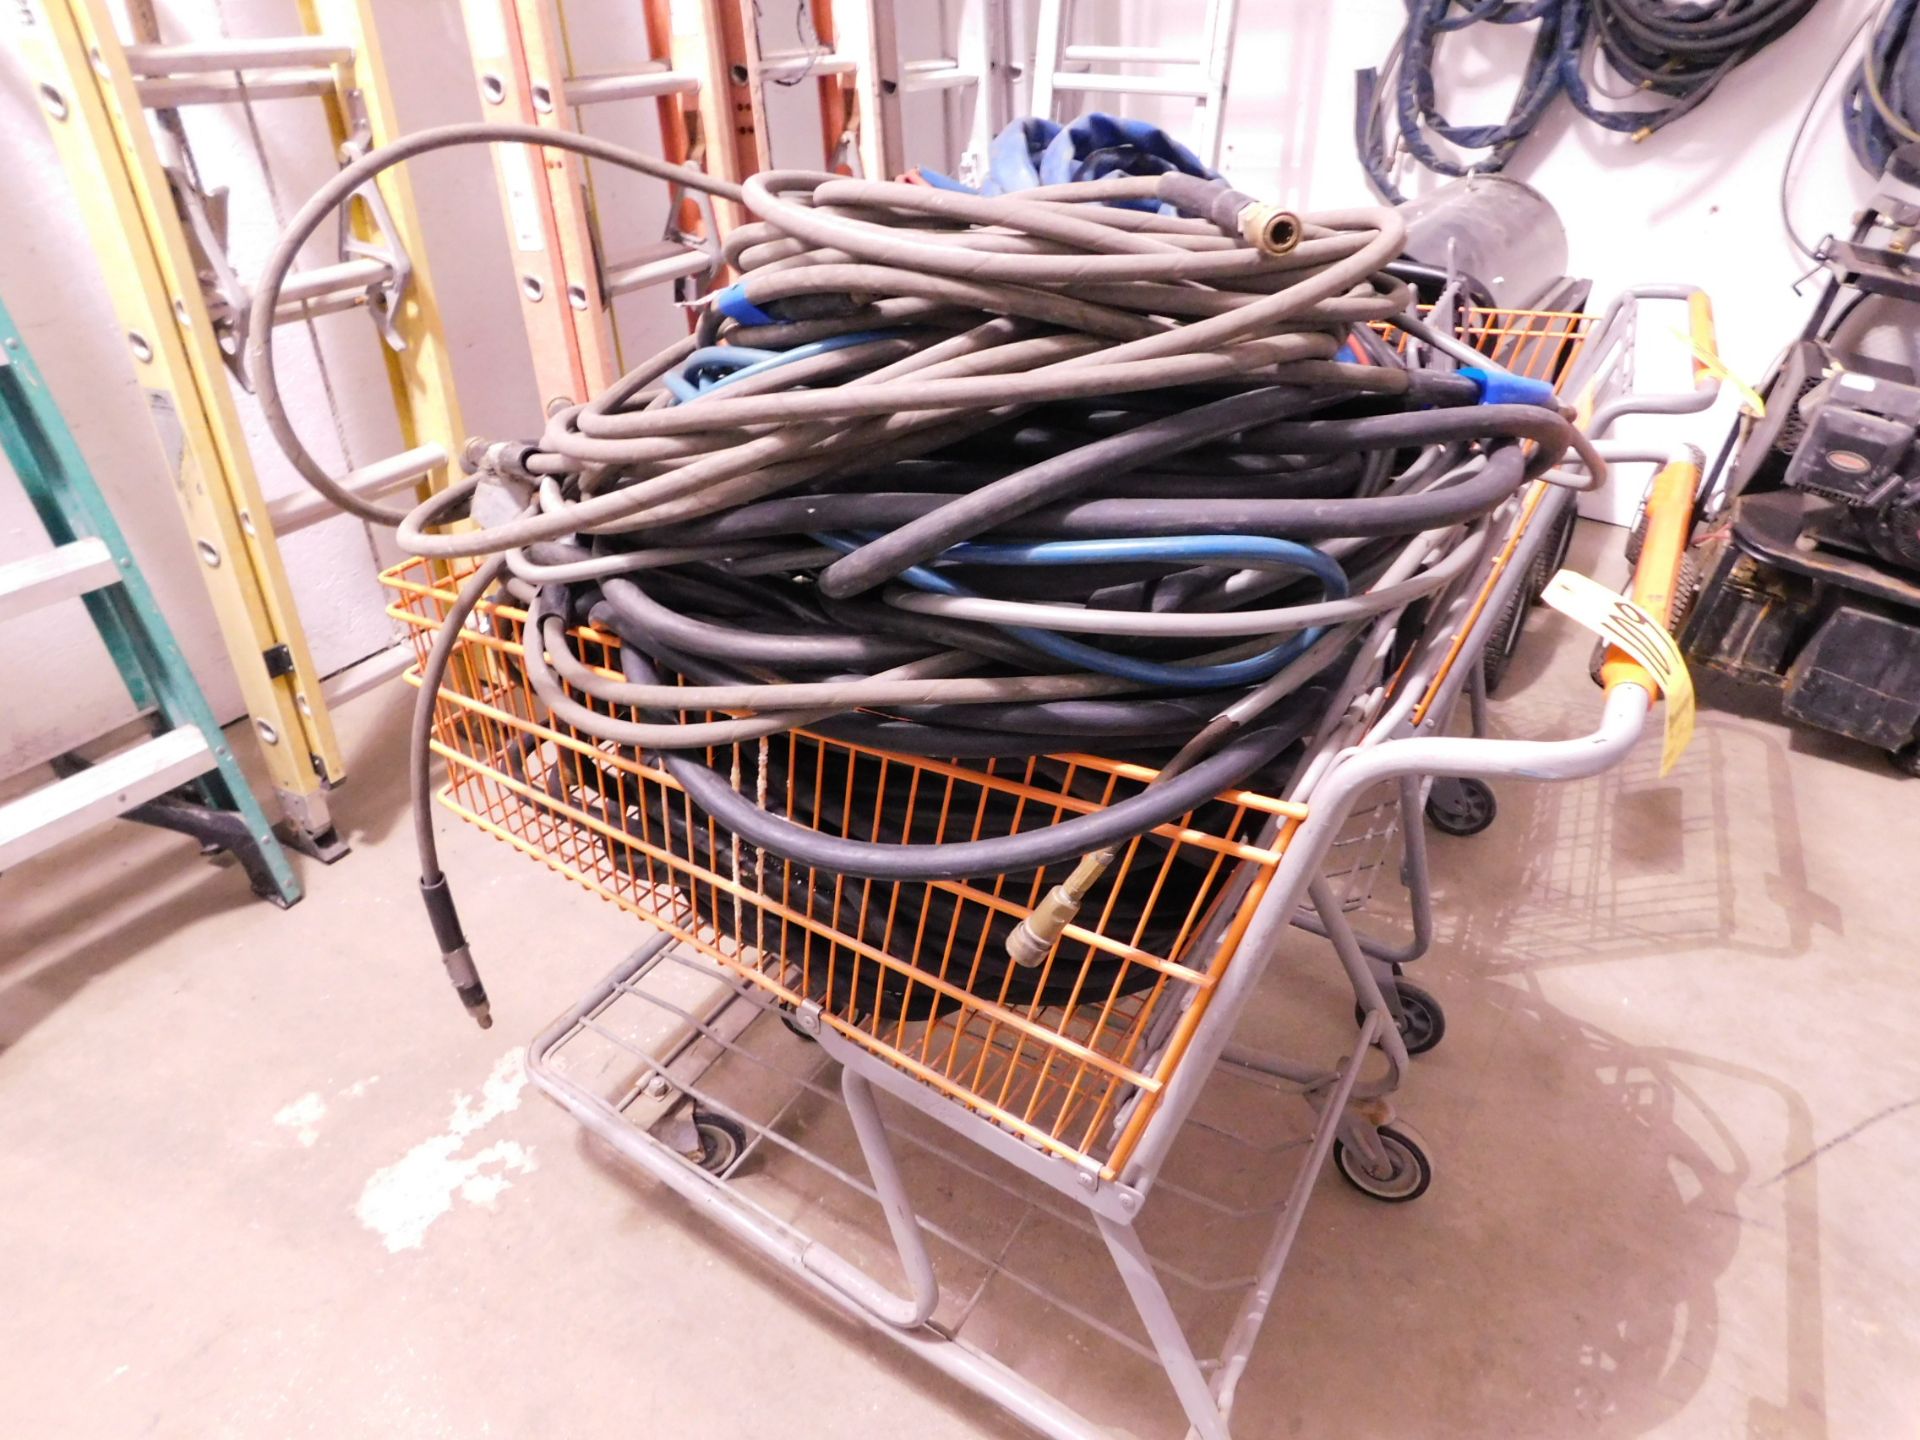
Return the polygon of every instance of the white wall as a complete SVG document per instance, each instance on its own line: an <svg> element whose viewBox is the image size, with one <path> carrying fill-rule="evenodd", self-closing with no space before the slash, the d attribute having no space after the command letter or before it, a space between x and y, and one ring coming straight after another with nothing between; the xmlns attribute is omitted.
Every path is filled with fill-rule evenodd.
<svg viewBox="0 0 1920 1440"><path fill-rule="evenodd" d="M1635 282L1673 281L1700 284L1714 297L1721 354L1734 372L1756 383L1803 320L1815 287L1797 298L1792 285L1810 267L1790 246L1778 217L1778 185L1792 133L1812 91L1847 35L1878 0L1824 0L1793 32L1735 71L1700 109L1640 144L1579 119L1565 101L1559 102L1507 171L1547 194L1569 232L1571 272L1594 280L1594 306ZM1264 0L1240 4L1223 167L1241 188L1316 209L1374 202L1352 148L1355 71L1380 64L1405 17L1401 0ZM1502 119L1532 28L1481 26L1441 44L1440 108L1459 124ZM1839 134L1837 95L1830 91L1816 110L1797 170L1793 204L1798 227L1808 243L1847 224L1872 187ZM1202 5L1124 0L1106 20L1122 43L1195 43ZM1685 387L1684 315L1648 312L1645 378L1649 384ZM1622 436L1699 443L1712 455L1733 414L1729 395L1712 417L1629 423ZM1625 472L1607 508L1616 521L1632 509L1646 471ZM1183 102L1135 102L1124 112L1152 115L1176 130L1189 112ZM1414 195L1442 181L1418 169L1403 173L1402 190ZM1098 24L1091 6L1081 5L1081 23Z"/></svg>
<svg viewBox="0 0 1920 1440"><path fill-rule="evenodd" d="M1804 312L1791 283L1805 267L1787 244L1776 213L1778 181L1793 123L1837 46L1872 0L1826 0L1790 36L1736 72L1704 109L1640 146L1555 112L1511 169L1554 201L1571 232L1571 270L1594 279L1596 301L1637 280L1694 280L1716 296L1722 352L1736 372L1757 380ZM0 169L0 290L27 335L220 714L238 714L238 697L179 516L156 462L141 402L96 269L33 96L10 51L0 51L0 138L12 163ZM1371 202L1352 151L1353 72L1382 58L1404 15L1398 0L1265 0L1241 5L1224 166L1241 187L1310 208ZM413 167L468 429L493 435L528 433L539 424L490 165L471 150ZM0 774L107 727L128 711L77 604L31 632L0 630ZM256 268L279 220L328 173L324 127L312 102L280 101L256 107L275 185L268 193L242 111L191 111L192 140L209 181L234 187L232 245L243 277ZM319 320L319 354L298 330L281 330L283 362L301 430L325 459L364 462L398 445L369 326L352 314ZM353 520L339 517L287 542L288 565L320 668L336 669L387 643L390 633L373 575L386 549ZM456 0L379 0L378 12L403 124L417 128L480 115ZM1817 111L1795 190L1795 210L1809 239L1840 225L1870 186L1844 150L1831 95ZM1511 30L1454 42L1444 50L1443 102L1461 122L1504 112L1504 79L1526 38ZM162 0L168 35L276 35L296 31L292 0ZM1082 1L1079 37L1166 44L1194 38L1203 6L1130 0L1100 8ZM650 181L607 174L595 190L612 254L658 236L666 203ZM594 0L574 0L569 9L582 68L607 69L642 53L638 16ZM777 160L789 164L818 163L809 84L775 96ZM629 358L680 332L678 317L651 293L621 300L617 313ZM954 33L960 1L895 0L909 57L935 53L934 29ZM11 483L0 484L0 560L40 547L38 527ZM596 133L653 148L653 106L638 104L591 117ZM1686 384L1678 318L1648 330L1672 348L1649 358L1648 381ZM935 163L936 102L918 99L908 105L908 159ZM254 452L269 497L299 485L264 435ZM1189 113L1181 102L1108 101L1110 108L1152 116L1179 133ZM1657 434L1717 445L1724 421L1667 422ZM769 27L785 25L785 6L763 6ZM965 133L958 102L943 101L957 133ZM341 418L336 432L326 390L330 383Z"/></svg>

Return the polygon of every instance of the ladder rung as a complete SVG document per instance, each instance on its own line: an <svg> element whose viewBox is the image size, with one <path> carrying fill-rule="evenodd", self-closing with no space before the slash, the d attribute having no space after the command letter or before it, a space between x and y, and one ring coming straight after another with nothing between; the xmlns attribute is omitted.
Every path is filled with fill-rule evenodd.
<svg viewBox="0 0 1920 1440"><path fill-rule="evenodd" d="M335 92L335 72L325 68L268 71L243 79L237 76L216 74L196 77L155 77L136 80L136 89L143 105L153 110L203 104L323 96Z"/></svg>
<svg viewBox="0 0 1920 1440"><path fill-rule="evenodd" d="M123 47L130 71L136 77L145 78L224 71L347 64L354 60L354 46L322 36L298 36L275 39L230 39L208 43L134 44Z"/></svg>
<svg viewBox="0 0 1920 1440"><path fill-rule="evenodd" d="M338 481L348 490L365 500L388 494L446 464L449 458L443 447L428 443L345 473ZM269 503L268 516L277 534L286 535L341 513L326 496L303 486L301 491Z"/></svg>
<svg viewBox="0 0 1920 1440"><path fill-rule="evenodd" d="M339 309L349 308L364 302L368 288L384 283L391 278L392 268L386 261L370 258L357 258L290 274L280 290L280 303L275 312L275 324L282 324ZM231 318L231 306L217 297L209 297L209 314L217 321Z"/></svg>
<svg viewBox="0 0 1920 1440"><path fill-rule="evenodd" d="M908 62L902 67L901 89L908 93L956 88L977 83L980 77L976 71L963 69L953 58Z"/></svg>
<svg viewBox="0 0 1920 1440"><path fill-rule="evenodd" d="M0 621L12 619L66 599L79 596L117 582L121 575L107 544L97 537L87 537L37 555L0 566Z"/></svg>
<svg viewBox="0 0 1920 1440"><path fill-rule="evenodd" d="M1150 47L1089 45L1067 45L1062 52L1062 62L1070 64L1080 63L1202 65L1206 63L1206 56L1172 49Z"/></svg>
<svg viewBox="0 0 1920 1440"><path fill-rule="evenodd" d="M215 767L215 760L200 729L190 727L169 731L0 807L0 869L11 867L73 836L148 801Z"/></svg>
<svg viewBox="0 0 1920 1440"><path fill-rule="evenodd" d="M764 52L759 60L759 74L763 81L783 82L802 78L823 77L854 72L859 67L855 57L829 52L798 51Z"/></svg>
<svg viewBox="0 0 1920 1440"><path fill-rule="evenodd" d="M614 101L657 97L696 92L699 88L698 76L669 69L664 62L652 62L626 71L582 74L570 77L565 82L564 96L567 103L576 106Z"/></svg>
<svg viewBox="0 0 1920 1440"><path fill-rule="evenodd" d="M1119 94L1136 94L1188 98L1202 101L1211 92L1204 81L1181 81L1158 76L1135 76L1101 72L1076 73L1072 72L1056 72L1053 85L1059 90Z"/></svg>
<svg viewBox="0 0 1920 1440"><path fill-rule="evenodd" d="M713 268L714 257L705 250L669 241L648 248L626 262L608 267L602 285L609 295L620 295L650 285L708 272Z"/></svg>

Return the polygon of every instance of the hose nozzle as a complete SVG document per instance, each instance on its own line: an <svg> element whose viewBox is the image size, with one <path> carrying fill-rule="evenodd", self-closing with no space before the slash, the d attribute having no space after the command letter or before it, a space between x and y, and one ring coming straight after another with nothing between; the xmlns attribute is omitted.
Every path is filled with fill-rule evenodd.
<svg viewBox="0 0 1920 1440"><path fill-rule="evenodd" d="M442 962L465 1009L483 1030L492 1024L489 1000L462 929L445 876L441 875L433 881L421 880L421 893L440 948Z"/></svg>
<svg viewBox="0 0 1920 1440"><path fill-rule="evenodd" d="M1284 255L1296 248L1302 239L1303 229L1299 216L1293 212L1274 205L1255 201L1239 211L1237 218L1238 231L1248 243L1268 255Z"/></svg>
<svg viewBox="0 0 1920 1440"><path fill-rule="evenodd" d="M1025 969L1037 965L1051 952L1067 925L1074 920L1087 895L1116 858L1116 851L1109 849L1084 856L1064 882L1054 887L1008 937L1005 949L1013 963Z"/></svg>
<svg viewBox="0 0 1920 1440"><path fill-rule="evenodd" d="M1157 185L1157 196L1184 214L1205 219L1220 227L1224 234L1238 234L1246 243L1268 255L1283 255L1296 248L1304 237L1304 226L1298 214L1248 195L1220 181L1176 172L1160 176Z"/></svg>

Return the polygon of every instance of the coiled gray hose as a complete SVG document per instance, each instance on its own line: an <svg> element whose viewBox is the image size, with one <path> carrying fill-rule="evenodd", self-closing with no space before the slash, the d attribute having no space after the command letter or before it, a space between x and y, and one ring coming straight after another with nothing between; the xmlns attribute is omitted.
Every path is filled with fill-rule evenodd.
<svg viewBox="0 0 1920 1440"><path fill-rule="evenodd" d="M525 679L554 721L604 745L645 750L727 834L825 870L910 881L1029 869L1142 833L1281 761L1314 721L1308 688L1365 622L1456 583L1480 557L1488 515L1571 448L1599 467L1582 437L1550 406L1481 404L1479 383L1445 369L1409 370L1357 326L1407 320L1412 293L1388 272L1404 230L1389 208L1244 220L1248 197L1185 177L1121 178L988 198L884 182L776 170L736 188L592 138L524 126L464 125L423 132L350 163L301 209L270 257L256 299L247 363L270 428L308 483L426 557L485 561L436 637L414 721L414 789L424 891L455 984L476 1015L486 1006L435 855L426 794L433 697L467 613L503 575L529 595ZM700 311L695 330L584 403L554 412L536 441L468 443L473 475L403 515L358 499L316 463L288 422L273 362L270 318L298 250L335 208L391 166L451 145L548 145L742 202L755 218L726 240L739 279ZM1092 816L961 845L832 838L764 812L700 755L800 725L933 756L1026 754L1070 744L1077 725L1167 767L1160 781ZM610 680L571 653L568 626L590 615L621 638L622 679ZM484 482L512 495L511 517L456 529Z"/></svg>

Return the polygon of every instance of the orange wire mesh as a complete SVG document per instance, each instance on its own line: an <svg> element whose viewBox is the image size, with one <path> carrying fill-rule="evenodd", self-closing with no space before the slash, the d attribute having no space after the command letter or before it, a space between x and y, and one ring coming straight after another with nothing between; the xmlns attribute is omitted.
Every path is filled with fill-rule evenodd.
<svg viewBox="0 0 1920 1440"><path fill-rule="evenodd" d="M1113 1177L1127 1161L1306 808L1249 791L1233 791L1126 844L1051 952L1031 970L1005 963L1005 938L1073 864L984 879L891 883L818 870L757 849L720 830L661 768L556 719L533 693L520 661L525 611L489 600L478 605L455 650L436 705L432 745L449 769L438 800L456 814L698 949L788 1006L818 1003L824 1024L1038 1147ZM764 808L823 833L854 839L950 843L1031 829L1105 807L1142 789L1154 770L1079 753L964 764L897 754L792 730L760 741L707 749L704 760ZM1500 365L1542 379L1564 374L1584 337L1584 317L1543 312L1476 312L1474 337ZM415 559L382 575L422 660L453 602L458 582ZM585 626L570 633L580 660L610 678L620 678L617 638ZM716 712L682 712L683 722L720 718Z"/></svg>
<svg viewBox="0 0 1920 1440"><path fill-rule="evenodd" d="M525 611L483 601L457 647L436 705L433 747L449 766L440 801L458 815L692 945L788 1005L819 1002L825 1023L930 1085L1044 1149L1116 1174L1170 1075L1304 807L1238 790L1129 842L1050 954L1032 970L1006 964L1005 937L1072 865L963 881L887 882L817 870L757 849L720 830L661 768L559 721L535 697L519 662ZM704 759L765 808L822 832L856 839L973 840L1054 823L1136 794L1156 773L1145 767L1077 754L963 764L892 754L798 730L761 741L707 749ZM422 657L456 595L417 560L383 575ZM609 677L618 677L617 638L584 627L572 633L580 658Z"/></svg>

